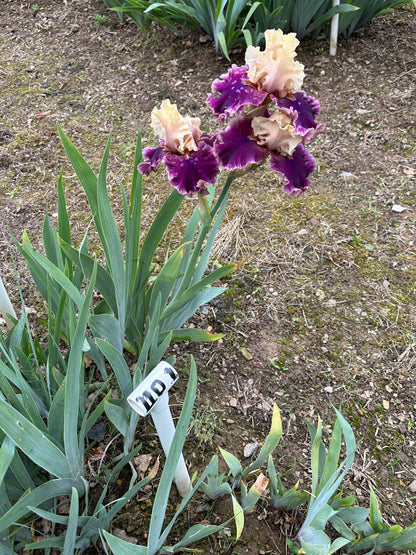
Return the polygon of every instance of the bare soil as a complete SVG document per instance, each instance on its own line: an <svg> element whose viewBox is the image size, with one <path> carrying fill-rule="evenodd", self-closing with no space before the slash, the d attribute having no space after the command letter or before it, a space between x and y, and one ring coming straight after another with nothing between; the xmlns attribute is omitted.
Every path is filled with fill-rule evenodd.
<svg viewBox="0 0 416 555"><path fill-rule="evenodd" d="M202 346L173 345L178 369L188 365L190 352L196 357L200 381L194 426L184 449L191 471L201 470L220 445L243 459L244 444L263 441L270 425L273 403L279 404L283 421L284 436L274 456L278 470L288 472L285 483L308 488L310 447L305 418L316 424L319 414L328 427L334 422L333 406L338 407L353 427L359 445L355 464L345 488L355 494L359 503L368 506L370 485L376 490L386 521L406 525L416 520L416 375L416 224L416 67L416 11L409 7L373 20L362 33L340 43L337 57L329 57L327 40L303 41L297 57L306 67L305 91L319 98L326 129L312 147L320 166L309 192L295 201L283 195L275 172L263 171L235 183L225 222L214 251L218 261L246 261L227 281L228 292L200 312L191 323L226 334L219 342ZM229 67L228 62L217 57L211 44L192 32L179 37L156 25L144 34L129 20L123 24L98 0L40 0L36 3L2 0L0 18L0 270L3 281L19 306L13 263L17 267L26 304L37 314L41 311L31 279L11 240L9 230L20 240L25 229L35 245L41 246L41 229L46 207L56 222L56 181L62 167L73 231L82 235L89 221L85 198L69 167L56 132L57 121L96 169L110 130L113 138L110 179L115 210L119 206L118 181L128 182L137 130L141 128L146 146L156 143L150 131L150 110L165 97L178 104L180 112L200 116L207 130L214 130L217 124L204 103L212 81ZM201 547L203 553L286 553L285 536L294 537L303 514L276 512L265 499L247 519L243 538L235 545L230 537L212 538ZM131 504L116 525L130 537L142 540L151 503L150 491ZM207 510L202 499L185 514L181 527L204 519L214 523L226 517L229 508L218 502ZM146 182L146 217L149 222L169 190L164 174ZM159 453L150 424L144 422L140 437L154 462ZM186 377L171 399L175 408L181 406ZM241 64L243 52L236 52L233 61ZM172 229L170 241L175 242L178 229ZM106 15L101 24L95 14Z"/></svg>

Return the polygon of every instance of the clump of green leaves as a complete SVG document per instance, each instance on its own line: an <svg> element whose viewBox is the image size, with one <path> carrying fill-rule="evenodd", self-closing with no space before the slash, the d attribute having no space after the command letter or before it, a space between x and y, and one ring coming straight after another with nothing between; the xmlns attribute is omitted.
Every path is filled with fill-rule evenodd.
<svg viewBox="0 0 416 555"><path fill-rule="evenodd" d="M0 336L0 509L0 548L10 553L34 549L60 549L68 555L82 551L99 541L118 555L125 553L146 555L187 550L189 545L220 531L234 520L237 540L243 532L245 514L253 510L259 500L269 489L273 506L289 510L308 502L305 520L293 542L289 542L293 554L328 555L342 549L347 553L403 551L416 548L416 524L404 529L384 523L375 494L371 490L370 509L354 506L355 497L342 495L342 482L353 462L356 446L352 429L339 412L327 448L323 439L323 427L320 419L316 428L308 422L312 444L311 455L312 484L310 492L298 491L297 485L285 491L271 457L283 434L279 409L274 406L271 428L258 455L246 468L233 453L220 448L220 453L228 470L220 474L218 454L214 456L200 477L192 476L192 487L169 522L164 522L175 469L185 441L196 395L197 380L195 364L191 359L189 383L170 452L167 457L153 505L146 545L133 545L109 533L113 520L129 500L149 482L151 475L138 481L134 472L128 489L122 497L108 504L106 498L109 488L119 473L141 449L140 445L102 464L102 491L96 503L89 503L91 485L84 469L84 458L91 444L87 434L102 415L111 394L106 381L98 386L85 376L84 354L90 350L85 338L87 322L91 316L92 298L97 272L96 264L81 306L74 308L69 346L64 354L58 355L52 325L49 329L49 348L45 350L31 333L25 312L5 337ZM195 524L173 546L167 546L169 535L190 499L201 490L212 500L225 495L232 499L232 515L220 525ZM52 522L50 536L36 542L28 533L28 525L39 518ZM340 535L332 541L325 531L329 525ZM59 509L64 504L69 504L69 514L62 514ZM65 536L54 532L58 525L66 530ZM94 396L87 409L87 397L94 391ZM262 472L267 463L267 476Z"/></svg>
<svg viewBox="0 0 416 555"><path fill-rule="evenodd" d="M108 506L105 501L109 485L118 473L140 449L140 446L126 456L117 457L102 467L107 481L96 504L90 506L88 499L90 484L84 468L84 458L91 444L88 433L104 413L105 402L110 395L107 383L96 385L85 377L84 357L89 348L85 339L96 275L96 267L79 306L74 306L71 318L70 343L64 356L53 339L53 329L49 327L49 344L46 350L32 334L25 312L5 337L0 335L0 552L14 553L24 549L62 548L68 554L88 546L97 539L100 529L108 529L114 517L125 504L149 480L143 480L132 486L123 498ZM52 532L57 524L67 525L67 534L32 543L29 524L40 516L52 522ZM63 495L71 505L68 517L58 514L58 501ZM81 507L80 498L87 499ZM91 402L87 408L87 397Z"/></svg>
<svg viewBox="0 0 416 555"><path fill-rule="evenodd" d="M348 37L361 30L369 21L378 16L391 12L393 8L400 5L409 4L409 0L344 0L337 6L333 6L332 0L263 0L253 14L250 20L246 25L252 32L251 43L248 33L245 34L248 44L258 44L266 29L279 27L285 32L295 32L299 40L308 35L315 37L321 34L329 35L330 21L334 15L339 14L338 34Z"/></svg>
<svg viewBox="0 0 416 555"><path fill-rule="evenodd" d="M361 30L375 17L392 12L395 7L402 5L409 4L409 0L345 0L346 4L353 5L358 9L355 11L346 12L341 14L339 20L339 25L338 30L339 34L348 38L353 34Z"/></svg>
<svg viewBox="0 0 416 555"><path fill-rule="evenodd" d="M58 182L58 229L53 228L47 213L43 228L44 254L34 249L26 232L21 244L15 239L17 247L26 260L34 280L48 307L48 323L52 345L57 345L62 338L72 345L74 316L83 302L84 290L90 284L95 271L94 297L99 299L92 305L85 340L91 357L100 369L103 380L107 379L105 359L111 364L117 381L119 398L106 400L105 412L117 429L124 435L126 454L133 440L138 416L131 410L126 401L128 395L160 361L172 341L213 341L223 336L194 328L182 328L183 324L203 305L224 291L223 287L211 285L232 271L237 266L230 264L206 272L212 246L225 210L232 177L229 178L215 201L215 187L211 187L207 198L208 218L202 219L197 207L188 221L181 244L173 253L167 254L164 263L156 274L155 254L169 225L181 206L184 198L175 188L155 217L153 222L145 234L141 234L142 198L142 178L137 169L141 156L141 142L138 136L130 196L122 189L124 229L120 230L111 206L107 188L107 169L110 147L109 140L97 175L59 127L61 138L64 148L87 197L102 250L103 262L96 262L95 253L89 253L88 227L79 246L73 244L62 178ZM138 356L133 377L122 354L125 349ZM53 363L60 358L59 350L52 349Z"/></svg>
<svg viewBox="0 0 416 555"><path fill-rule="evenodd" d="M144 28L152 21L156 21L170 28L177 34L181 34L184 27L199 31L203 31L215 44L216 51L229 59L229 52L232 48L244 43L243 29L258 6L258 1L252 4L242 0L169 0L157 1L137 0L110 0L112 4L118 3L111 8L121 14L126 14L133 18L140 28Z"/></svg>
<svg viewBox="0 0 416 555"><path fill-rule="evenodd" d="M112 364L121 399L106 402L106 413L128 443L132 440L137 420L126 403L126 398L152 368L158 365L172 340L213 341L222 336L203 330L182 327L198 308L220 294L225 288L211 285L236 268L233 263L206 273L210 252L225 210L231 179L229 179L214 203L215 187L211 187L207 202L210 211L208 220L202 221L197 207L186 227L181 245L172 253L168 254L158 273L155 272L155 254L170 223L179 209L184 197L174 189L156 216L152 224L145 234L141 234L142 180L137 168L141 158L141 143L138 137L130 196L121 188L124 216L121 232L113 212L107 190L107 168L110 146L109 141L97 176L63 131L59 129L63 145L76 174L85 191L91 210L91 216L99 236L103 261L97 262L94 253L89 252L88 227L79 247L73 244L62 178L58 182L58 229L53 228L47 213L43 228L44 254L34 249L26 232L21 244L16 240L16 245L26 260L34 280L47 305L51 340L57 345L60 339L72 343L74 315L82 304L85 288L91 283L93 272L97 272L94 284L96 301L92 306L85 340L89 348L89 354L100 369L103 379L107 379L105 358ZM137 364L132 377L122 354L124 348L137 356ZM53 363L60 355L56 352Z"/></svg>
<svg viewBox="0 0 416 555"><path fill-rule="evenodd" d="M334 15L356 10L356 6L343 2L337 6L333 6L332 0L316 0L312 1L306 0L267 0L263 5L267 6L268 11L273 14L274 10L279 9L279 18L283 21L279 27L285 32L295 32L299 40L312 33L317 35L323 27ZM264 32L272 22L265 18L262 22ZM254 14L253 23L257 23L256 14Z"/></svg>
<svg viewBox="0 0 416 555"><path fill-rule="evenodd" d="M101 25L105 23L107 19L105 15L97 13L92 17L96 20L94 21L96 21Z"/></svg>
<svg viewBox="0 0 416 555"><path fill-rule="evenodd" d="M320 418L316 428L308 421L308 428L312 443L311 456L312 484L306 517L294 541L288 542L292 552L301 555L330 555L341 549L348 553L355 553L363 551L370 553L382 553L412 549L416 548L416 523L404 529L399 526L388 526L383 520L376 497L372 489L370 496L370 508L355 506L356 496L343 497L341 486L342 482L353 463L356 447L355 437L351 427L337 410L337 417L327 450L323 441L323 428ZM329 525L339 536L332 541L325 531ZM345 458L340 462L342 450L345 449ZM295 491L293 495L298 496L299 492Z"/></svg>
<svg viewBox="0 0 416 555"><path fill-rule="evenodd" d="M117 13L120 20L122 23L124 20L124 16L123 11L119 10L119 8L127 7L131 6L129 0L103 0L106 6L110 9L114 9ZM138 25L140 29L147 29L151 23L151 19L144 16L138 11L133 11L129 13L129 17Z"/></svg>
<svg viewBox="0 0 416 555"><path fill-rule="evenodd" d="M339 34L349 37L354 33L360 30L374 17L390 12L396 6L407 4L410 0L345 0L337 6L333 6L332 0L253 0L246 2L239 0L104 0L107 6L118 13L121 19L125 13L133 19L141 29L147 28L152 21L157 21L181 35L183 27L204 32L213 41L217 52L229 59L231 49L242 44L258 46L263 39L265 30L280 28L285 32L295 32L299 40L308 35L315 37L322 33L329 35L330 20L335 14L340 14L339 25Z"/></svg>

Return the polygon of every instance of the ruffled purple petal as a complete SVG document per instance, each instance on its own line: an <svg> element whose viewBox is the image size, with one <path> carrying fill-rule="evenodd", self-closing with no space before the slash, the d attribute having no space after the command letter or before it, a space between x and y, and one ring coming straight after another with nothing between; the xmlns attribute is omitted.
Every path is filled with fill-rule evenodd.
<svg viewBox="0 0 416 555"><path fill-rule="evenodd" d="M202 141L198 143L198 150L190 152L187 156L177 155L169 152L165 153L163 161L167 169L170 184L178 190L183 195L187 194L191 195L199 192L203 194L206 192L206 184L214 184L219 171L218 163L212 148Z"/></svg>
<svg viewBox="0 0 416 555"><path fill-rule="evenodd" d="M204 143L208 145L213 148L216 138L216 134L212 135L203 134L199 140L198 145L199 147L201 143Z"/></svg>
<svg viewBox="0 0 416 555"><path fill-rule="evenodd" d="M267 149L259 145L254 139L250 138L253 132L250 118L242 117L236 117L230 124L226 130L218 134L218 140L215 146L215 153L223 167L230 170L239 169L243 169L249 164L253 163L257 164L264 160L267 153Z"/></svg>
<svg viewBox="0 0 416 555"><path fill-rule="evenodd" d="M294 94L294 98L287 97L280 99L276 99L279 107L291 108L297 112L298 116L296 120L295 131L297 134L302 135L304 142L308 142L314 139L317 133L321 131L325 128L325 123L316 123L315 118L320 112L320 106L319 102L316 98L309 96L303 91L299 91Z"/></svg>
<svg viewBox="0 0 416 555"><path fill-rule="evenodd" d="M307 179L312 172L316 170L317 164L312 155L300 144L295 149L292 156L288 157L276 154L272 154L270 160L270 167L274 170L284 175L287 180L283 187L283 191L287 193L293 198L305 193L311 182Z"/></svg>
<svg viewBox="0 0 416 555"><path fill-rule="evenodd" d="M258 91L253 85L249 84L247 74L248 66L240 66L232 65L227 74L223 74L219 79L214 80L212 87L212 94L208 94L207 104L213 111L216 116L222 121L235 115L243 113L244 105L250 105L259 106L268 95L266 91ZM218 98L213 95L219 93Z"/></svg>
<svg viewBox="0 0 416 555"><path fill-rule="evenodd" d="M148 176L151 171L156 171L157 167L159 163L163 158L164 154L164 150L162 146L155 148L144 148L142 152L142 156L145 161L138 165L138 170L140 173Z"/></svg>

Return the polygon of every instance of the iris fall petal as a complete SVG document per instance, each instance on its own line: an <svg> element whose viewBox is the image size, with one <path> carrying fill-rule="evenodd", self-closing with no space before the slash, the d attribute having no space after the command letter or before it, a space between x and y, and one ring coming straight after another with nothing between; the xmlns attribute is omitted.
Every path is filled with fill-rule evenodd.
<svg viewBox="0 0 416 555"><path fill-rule="evenodd" d="M215 148L215 153L223 167L230 170L243 169L248 165L253 163L257 164L263 161L267 153L267 149L259 145L255 139L251 138L253 131L250 118L240 116L234 119L225 131L220 133Z"/></svg>
<svg viewBox="0 0 416 555"><path fill-rule="evenodd" d="M312 172L316 170L317 166L316 162L312 155L300 144L296 147L291 158L282 155L272 154L270 160L270 167L274 170L284 175L287 180L283 187L284 192L288 193L292 197L296 197L304 193L310 185L308 178Z"/></svg>
<svg viewBox="0 0 416 555"><path fill-rule="evenodd" d="M198 150L192 152L187 156L183 156L167 152L164 157L163 161L166 167L170 184L178 190L182 194L206 193L206 184L214 184L219 171L218 163L212 148L208 145L200 142Z"/></svg>

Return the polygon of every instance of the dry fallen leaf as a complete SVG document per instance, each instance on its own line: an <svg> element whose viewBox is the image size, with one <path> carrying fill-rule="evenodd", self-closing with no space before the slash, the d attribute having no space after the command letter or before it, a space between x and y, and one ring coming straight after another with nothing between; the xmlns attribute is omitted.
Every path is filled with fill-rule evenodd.
<svg viewBox="0 0 416 555"><path fill-rule="evenodd" d="M261 494L263 494L267 487L269 482L269 480L264 474L260 473L256 480L254 485L252 486Z"/></svg>
<svg viewBox="0 0 416 555"><path fill-rule="evenodd" d="M97 446L90 449L87 453L87 459L91 462L95 461L99 461L103 458L104 452L104 445L101 441Z"/></svg>
<svg viewBox="0 0 416 555"><path fill-rule="evenodd" d="M149 480L151 480L156 476L160 466L159 457L158 457L155 463L148 473L147 478L149 478Z"/></svg>
<svg viewBox="0 0 416 555"><path fill-rule="evenodd" d="M146 472L149 466L152 456L151 454L145 454L134 457L133 461L137 471L142 473Z"/></svg>
<svg viewBox="0 0 416 555"><path fill-rule="evenodd" d="M40 112L33 115L33 118L38 119L42 119L49 115L52 112L48 111L44 111L46 112Z"/></svg>

